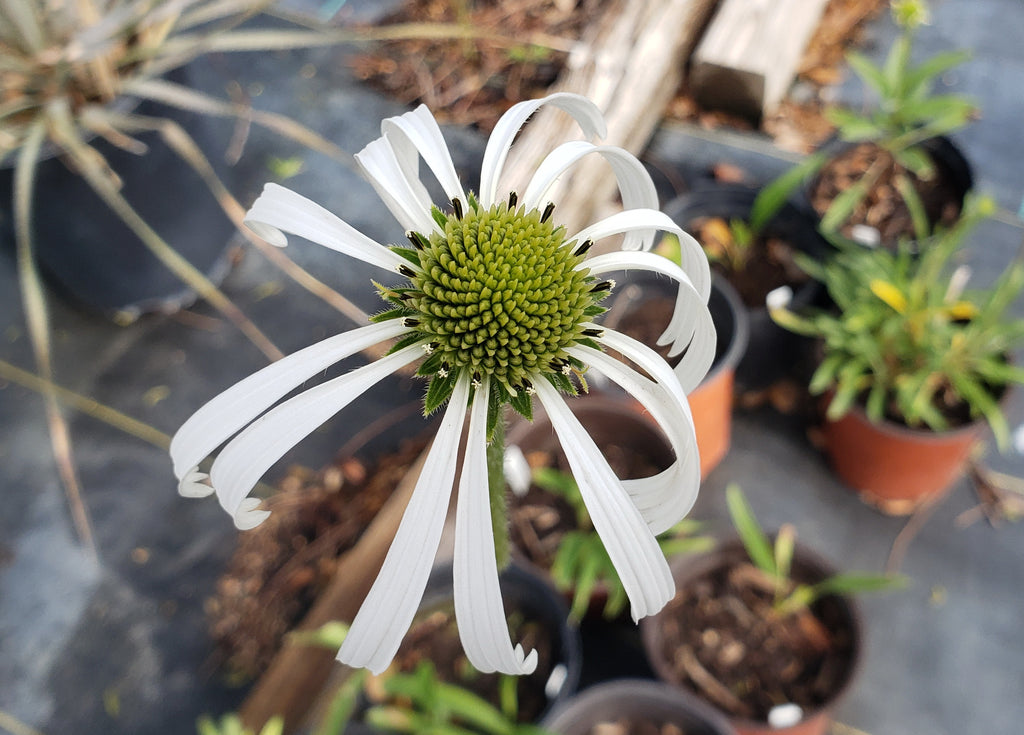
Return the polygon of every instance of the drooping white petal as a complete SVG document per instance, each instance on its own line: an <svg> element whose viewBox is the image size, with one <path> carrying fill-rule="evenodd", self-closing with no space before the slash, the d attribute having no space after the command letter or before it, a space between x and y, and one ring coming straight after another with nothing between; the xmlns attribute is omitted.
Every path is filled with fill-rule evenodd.
<svg viewBox="0 0 1024 735"><path fill-rule="evenodd" d="M482 163L479 198L482 207L487 208L496 203L498 182L512 144L518 132L530 116L543 106L550 105L560 108L570 114L578 124L586 137L603 137L608 133L601 110L586 97L569 93L556 93L541 99L520 102L514 105L499 119L489 138Z"/></svg>
<svg viewBox="0 0 1024 735"><path fill-rule="evenodd" d="M598 146L585 141L574 141L559 146L542 161L526 189L522 201L527 210L538 209L546 203L545 198L551 188L560 177L583 157L592 153L600 155L607 160L617 181L623 206L627 209L656 209L658 205L658 194L650 175L637 158L624 149L616 146ZM652 228L646 230L634 229L626 233L624 249L629 250L648 249L652 247L657 230Z"/></svg>
<svg viewBox="0 0 1024 735"><path fill-rule="evenodd" d="M446 143L434 117L425 105L421 105L414 110L397 117L385 119L381 124L381 130L391 143L397 159L408 179L419 181L418 165L421 156L437 179L449 200L457 198L465 204L467 200Z"/></svg>
<svg viewBox="0 0 1024 735"><path fill-rule="evenodd" d="M701 311L707 311L706 300L702 299L685 272L673 262L657 254L646 252L623 252L619 251L596 256L585 261L581 267L588 268L593 276L619 271L638 270L656 273L670 277L679 284L678 292L671 320L658 342L660 344L671 344L670 356L676 355L689 345Z"/></svg>
<svg viewBox="0 0 1024 735"><path fill-rule="evenodd" d="M386 376L421 357L423 353L420 345L411 345L390 355L312 388L284 402L256 420L229 442L214 462L209 475L221 506L236 519L246 497L259 479L280 457L328 419Z"/></svg>
<svg viewBox="0 0 1024 735"><path fill-rule="evenodd" d="M378 576L353 621L336 658L348 666L369 668L373 673L380 673L390 664L419 606L440 539L456 471L456 457L469 398L470 378L464 374L457 383L396 534Z"/></svg>
<svg viewBox="0 0 1024 735"><path fill-rule="evenodd" d="M568 351L570 355L584 361L591 369L606 376L636 398L658 424L668 439L676 458L672 465L652 477L626 480L621 483L640 511L651 532L656 535L670 528L688 512L696 499L701 477L694 424L687 400L670 367L652 350L634 339L610 330L605 330L605 334L597 340L640 366L653 380L645 377L610 355L586 346L577 346Z"/></svg>
<svg viewBox="0 0 1024 735"><path fill-rule="evenodd" d="M303 382L335 363L373 345L398 336L408 331L398 319L373 324L343 333L310 346L283 358L244 379L209 401L192 415L175 434L171 441L169 451L173 462L175 476L181 479L204 458L253 419Z"/></svg>
<svg viewBox="0 0 1024 735"><path fill-rule="evenodd" d="M697 241L677 225L664 213L651 209L632 209L616 213L583 229L568 239L582 242L589 239L596 241L606 237L635 230L655 229L676 234L680 240L681 266L702 298L706 302L710 293L710 269L707 258Z"/></svg>
<svg viewBox="0 0 1024 735"><path fill-rule="evenodd" d="M284 232L290 233L371 264L392 270L406 261L389 249L361 233L321 206L293 191L273 183L268 183L245 216L244 223L259 236L281 248L287 244Z"/></svg>
<svg viewBox="0 0 1024 735"><path fill-rule="evenodd" d="M410 178L387 137L382 137L368 143L355 157L362 173L397 220L406 230L427 234L438 228L430 214L432 202L426 189L418 178Z"/></svg>
<svg viewBox="0 0 1024 735"><path fill-rule="evenodd" d="M472 402L465 458L459 483L453 565L455 611L459 632L467 658L474 667L485 673L496 671L512 675L530 674L536 668L537 652L533 650L525 659L520 645L514 648L510 640L503 606L496 561L490 506L486 452L486 425L489 381L485 377Z"/></svg>
<svg viewBox="0 0 1024 735"><path fill-rule="evenodd" d="M640 513L585 429L568 408L563 398L552 386L541 380L534 386L557 435L594 526L602 540L630 601L633 620L658 612L674 595L674 585L668 565L654 537Z"/></svg>

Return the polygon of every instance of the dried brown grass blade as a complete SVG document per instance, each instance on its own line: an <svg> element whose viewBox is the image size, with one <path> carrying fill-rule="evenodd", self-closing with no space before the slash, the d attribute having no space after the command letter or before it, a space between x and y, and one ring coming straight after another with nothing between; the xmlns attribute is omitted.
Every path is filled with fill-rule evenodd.
<svg viewBox="0 0 1024 735"><path fill-rule="evenodd" d="M146 130L157 132L166 144L180 156L204 181L226 214L232 221L241 234L275 265L304 288L333 307L340 313L358 324L364 324L369 316L352 302L309 273L293 261L280 249L255 236L243 223L245 210L220 180L209 161L194 141L180 125L171 120L135 115L121 115L111 114L108 121L111 125L131 132ZM371 357L378 358L385 353L380 347L365 352Z"/></svg>
<svg viewBox="0 0 1024 735"><path fill-rule="evenodd" d="M238 104L231 103L196 91L184 86L158 79L146 79L127 83L125 92L185 110L221 117L249 117L252 121L304 146L328 156L350 167L355 167L353 156L305 126L286 116L257 110Z"/></svg>
<svg viewBox="0 0 1024 735"><path fill-rule="evenodd" d="M284 355L257 326L218 288L202 273L161 238L135 210L99 168L93 155L95 151L82 141L76 130L69 111L65 106L55 105L48 108L51 136L73 158L82 176L102 199L156 257L186 284L209 302L242 331L244 335L272 361Z"/></svg>
<svg viewBox="0 0 1024 735"><path fill-rule="evenodd" d="M30 129L19 154L15 170L14 191L15 229L18 273L29 336L38 370L46 381L52 383L52 364L48 312L44 293L34 259L31 226L32 195L38 158L47 131L42 120L38 120ZM61 412L54 391L49 389L42 391L52 449L77 533L83 544L94 557L96 550L91 526L75 468L71 441L67 423Z"/></svg>

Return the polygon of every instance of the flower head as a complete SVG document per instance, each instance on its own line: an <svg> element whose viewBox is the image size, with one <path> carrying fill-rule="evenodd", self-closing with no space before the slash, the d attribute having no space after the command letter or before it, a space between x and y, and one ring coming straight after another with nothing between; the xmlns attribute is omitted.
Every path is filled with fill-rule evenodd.
<svg viewBox="0 0 1024 735"><path fill-rule="evenodd" d="M214 492L240 529L252 528L268 515L249 494L259 477L290 448L384 377L412 363L428 381L424 410L444 409L442 420L380 574L355 618L338 660L380 672L390 663L418 607L437 548L455 479L459 474L454 563L456 616L467 658L479 670L528 674L537 658L510 642L500 598L488 489L486 447L507 404L528 418L539 400L560 439L588 510L629 595L634 620L658 611L674 594L672 579L654 536L675 524L691 508L700 480L693 425L685 395L706 373L714 353L715 333L706 305L710 286L709 266L696 242L659 211L653 183L637 159L621 149L577 140L558 147L544 159L523 193L498 194L501 172L515 133L540 106L550 104L570 113L588 137L603 134L604 124L597 107L579 95L559 94L513 106L499 121L486 147L478 195L464 191L435 120L424 107L382 122L382 134L355 157L366 177L407 232L408 245L385 247L295 192L269 183L246 217L247 226L275 244L284 245L287 231L384 269L401 282L375 285L390 307L369 324L315 344L266 367L208 402L181 427L170 450L181 493L193 497ZM651 478L620 481L566 403L577 394L589 369L630 391L662 426L676 453L675 464ZM636 269L661 273L679 286L674 316L660 342L682 357L674 369L646 345L598 324L602 301L615 286L608 274ZM618 181L624 210L572 234L557 224L557 210L545 197L552 184L584 155L603 155ZM387 356L278 403L287 393L338 361L388 339L396 342ZM674 232L681 239L682 267L648 251L658 231ZM422 158L448 197L442 208L434 205L418 175ZM593 242L622 234L622 250L588 258ZM230 438L207 475L196 468L204 457ZM461 473L455 462L467 415L469 424ZM606 347L626 357L631 365L605 354Z"/></svg>

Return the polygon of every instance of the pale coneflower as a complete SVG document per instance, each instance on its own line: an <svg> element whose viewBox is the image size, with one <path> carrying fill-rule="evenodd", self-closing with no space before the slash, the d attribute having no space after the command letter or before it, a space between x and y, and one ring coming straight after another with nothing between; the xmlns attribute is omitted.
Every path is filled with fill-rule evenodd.
<svg viewBox="0 0 1024 735"><path fill-rule="evenodd" d="M267 469L300 440L380 380L414 362L428 382L424 408L428 414L446 405L441 423L387 557L337 656L341 662L379 672L389 665L418 608L436 552L455 479L459 473L454 560L456 617L467 658L479 670L522 674L534 670L537 655L511 643L502 608L489 495L487 444L502 427L505 405L531 418L534 398L540 402L557 433L590 514L628 593L634 620L657 612L674 594L673 578L654 538L689 512L699 485L699 462L686 393L701 380L713 357L716 335L706 306L710 285L709 267L698 244L658 210L653 182L637 159L620 148L576 141L559 146L543 160L522 195L498 192L498 181L515 134L539 107L550 104L572 115L587 137L604 136L604 121L595 105L577 95L559 94L515 105L500 119L486 147L478 194L464 191L437 123L425 107L382 122L382 134L356 156L363 173L404 228L409 242L400 247L379 244L296 192L269 183L246 217L249 228L282 247L286 231L379 267L404 281L375 287L390 307L370 324L330 338L273 363L211 400L191 417L173 438L171 454L182 495L197 496L214 493L240 529L252 528L269 515L249 493ZM661 425L675 450L675 463L654 477L621 481L569 408L587 370L601 374L633 395ZM606 275L636 269L663 274L679 285L675 313L661 341L682 357L674 369L649 347L599 324L600 303L615 286ZM559 226L547 193L557 178L588 153L604 156L618 182L624 210L572 234ZM388 339L396 342L385 357L309 389L275 406L285 395L336 362ZM649 251L659 230L677 234L682 244L682 267ZM449 199L442 208L434 206L418 174L422 158ZM593 242L622 234L623 250L587 257ZM467 414L470 425L461 473L455 463ZM207 476L197 464L228 439Z"/></svg>

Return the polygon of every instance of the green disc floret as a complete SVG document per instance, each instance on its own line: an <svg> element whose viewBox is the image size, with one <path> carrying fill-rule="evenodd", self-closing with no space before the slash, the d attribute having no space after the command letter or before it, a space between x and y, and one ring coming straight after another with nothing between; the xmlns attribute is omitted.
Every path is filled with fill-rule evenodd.
<svg viewBox="0 0 1024 735"><path fill-rule="evenodd" d="M411 281L409 288L381 289L382 295L398 307L380 317L403 318L413 333L403 343L423 342L428 354L418 372L431 377L426 408L428 412L447 399L459 375L468 370L476 381L490 375L492 390L523 413L528 412L533 382L544 376L560 388L576 392L568 378L574 368L582 368L565 351L577 343L593 344L583 325L604 309L596 305L608 294L609 282L595 283L587 268L579 268L585 248L565 242L565 230L550 223L550 209L543 212L515 206L515 198L483 210L472 196L465 211L455 202L455 214L446 216L435 210L434 215L444 232L409 233L414 249L398 248L416 266L403 270Z"/></svg>

